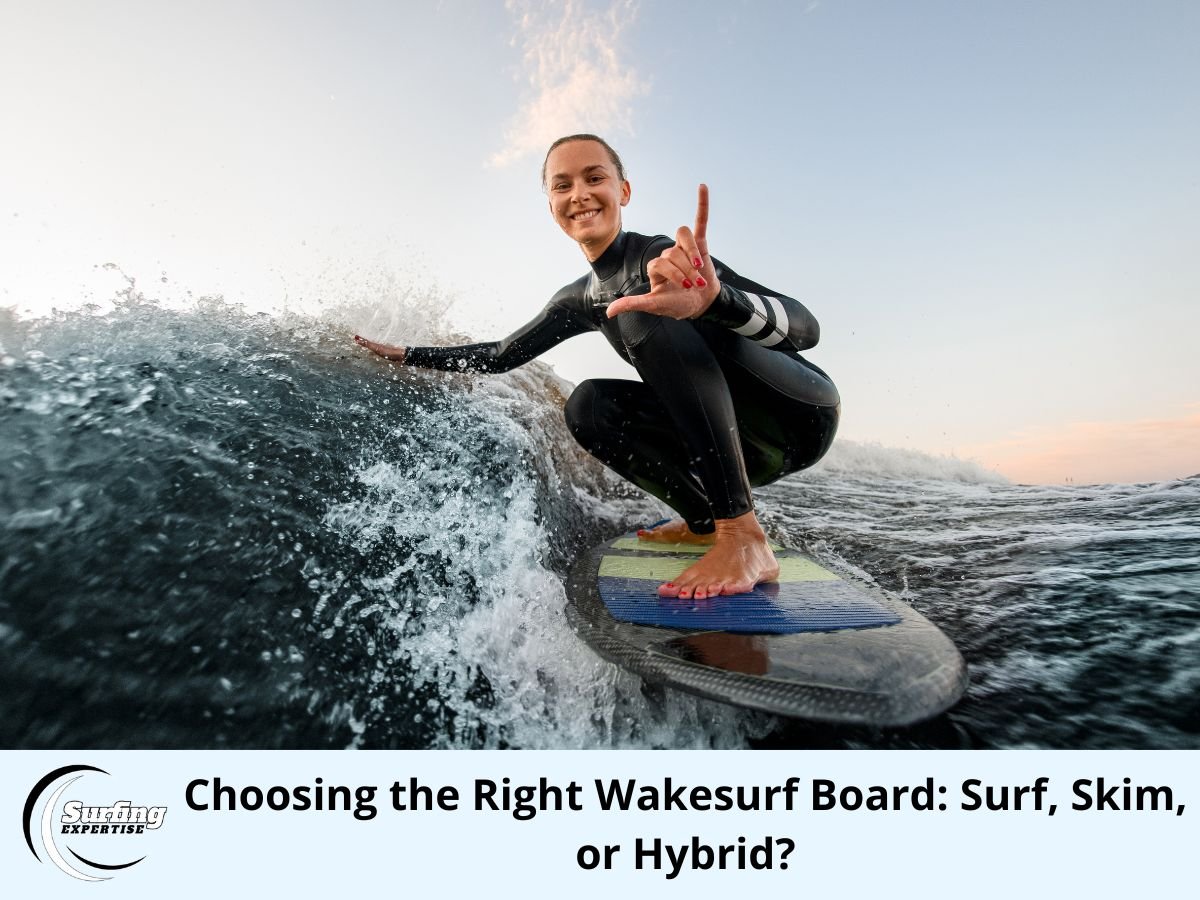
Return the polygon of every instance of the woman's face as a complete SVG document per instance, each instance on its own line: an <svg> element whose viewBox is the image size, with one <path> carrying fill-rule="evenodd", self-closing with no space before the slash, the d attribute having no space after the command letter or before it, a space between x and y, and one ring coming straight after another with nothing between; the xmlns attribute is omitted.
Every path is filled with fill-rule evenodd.
<svg viewBox="0 0 1200 900"><path fill-rule="evenodd" d="M554 149L547 160L547 187L550 209L555 220L566 234L581 245L589 260L597 259L621 230L620 208L629 202L631 185L621 179L605 148L596 142L582 140L569 142Z"/></svg>

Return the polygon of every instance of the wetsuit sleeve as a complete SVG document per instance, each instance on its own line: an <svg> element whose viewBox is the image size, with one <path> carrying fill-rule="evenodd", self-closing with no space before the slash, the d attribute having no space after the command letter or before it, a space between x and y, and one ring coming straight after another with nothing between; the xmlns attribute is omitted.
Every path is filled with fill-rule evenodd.
<svg viewBox="0 0 1200 900"><path fill-rule="evenodd" d="M820 332L818 321L799 301L782 295L739 275L714 258L713 262L722 287L720 293L702 318L719 323L761 345L775 350L798 351L813 347L818 343Z"/></svg>
<svg viewBox="0 0 1200 900"><path fill-rule="evenodd" d="M568 338L594 329L590 322L568 303L575 293L576 284L559 291L538 316L501 341L446 347L407 347L404 361L405 365L449 371L479 373L497 373L509 371L535 358Z"/></svg>
<svg viewBox="0 0 1200 900"><path fill-rule="evenodd" d="M720 294L701 318L727 327L765 347L786 351L799 351L815 346L819 339L819 326L814 316L797 300L779 294L741 276L714 258L713 263L722 286ZM641 262L644 274L648 263L674 245L674 241L666 236L658 236L648 243Z"/></svg>

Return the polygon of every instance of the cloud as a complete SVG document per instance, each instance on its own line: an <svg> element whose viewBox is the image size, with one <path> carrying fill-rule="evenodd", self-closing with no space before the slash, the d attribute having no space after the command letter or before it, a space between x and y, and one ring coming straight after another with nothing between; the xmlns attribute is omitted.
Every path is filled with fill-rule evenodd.
<svg viewBox="0 0 1200 900"><path fill-rule="evenodd" d="M1077 422L1054 428L1043 428L1020 433L1007 440L959 448L960 452L995 467L1015 481L1025 483L1062 483L1068 479L1080 483L1143 482L1186 477L1200 472L1200 410L1169 419L1148 419L1120 422Z"/></svg>
<svg viewBox="0 0 1200 900"><path fill-rule="evenodd" d="M508 10L516 17L518 33L513 42L522 46L521 79L528 82L526 98L505 134L505 146L488 159L491 166L506 166L529 155L541 155L553 140L563 135L584 131L601 134L621 131L631 134L632 100L647 89L636 70L622 56L622 35L636 19L636 8L631 0L617 0L602 10L589 9L582 0L555 3L544 0L508 0Z"/></svg>

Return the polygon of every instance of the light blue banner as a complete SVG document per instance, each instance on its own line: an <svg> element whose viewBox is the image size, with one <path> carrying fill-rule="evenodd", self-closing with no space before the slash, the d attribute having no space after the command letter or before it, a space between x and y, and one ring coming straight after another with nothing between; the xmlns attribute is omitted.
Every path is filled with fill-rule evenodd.
<svg viewBox="0 0 1200 900"><path fill-rule="evenodd" d="M114 897L313 896L387 891L389 895L559 897L660 896L729 897L730 890L763 889L801 896L1131 897L1191 892L1200 800L1200 754L1193 752L694 752L93 752L8 752L0 801L10 824L1 842L7 897Z"/></svg>

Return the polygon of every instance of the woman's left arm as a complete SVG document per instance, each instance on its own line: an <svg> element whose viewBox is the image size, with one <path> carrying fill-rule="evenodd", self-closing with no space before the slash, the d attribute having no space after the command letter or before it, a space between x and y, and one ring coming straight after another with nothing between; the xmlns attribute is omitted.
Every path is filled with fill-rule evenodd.
<svg viewBox="0 0 1200 900"><path fill-rule="evenodd" d="M675 245L663 247L646 265L650 291L620 298L608 307L607 314L610 318L623 312L640 311L676 318L705 319L719 323L765 347L785 351L809 349L819 341L819 326L814 316L798 301L763 287L737 274L710 256L707 243L708 189L703 183L699 188L695 231L682 227L677 231Z"/></svg>
<svg viewBox="0 0 1200 900"><path fill-rule="evenodd" d="M797 351L809 349L819 343L820 329L817 320L799 301L775 292L739 275L719 262L713 261L721 287L715 300L702 315L704 319L718 323L765 347L778 350Z"/></svg>

